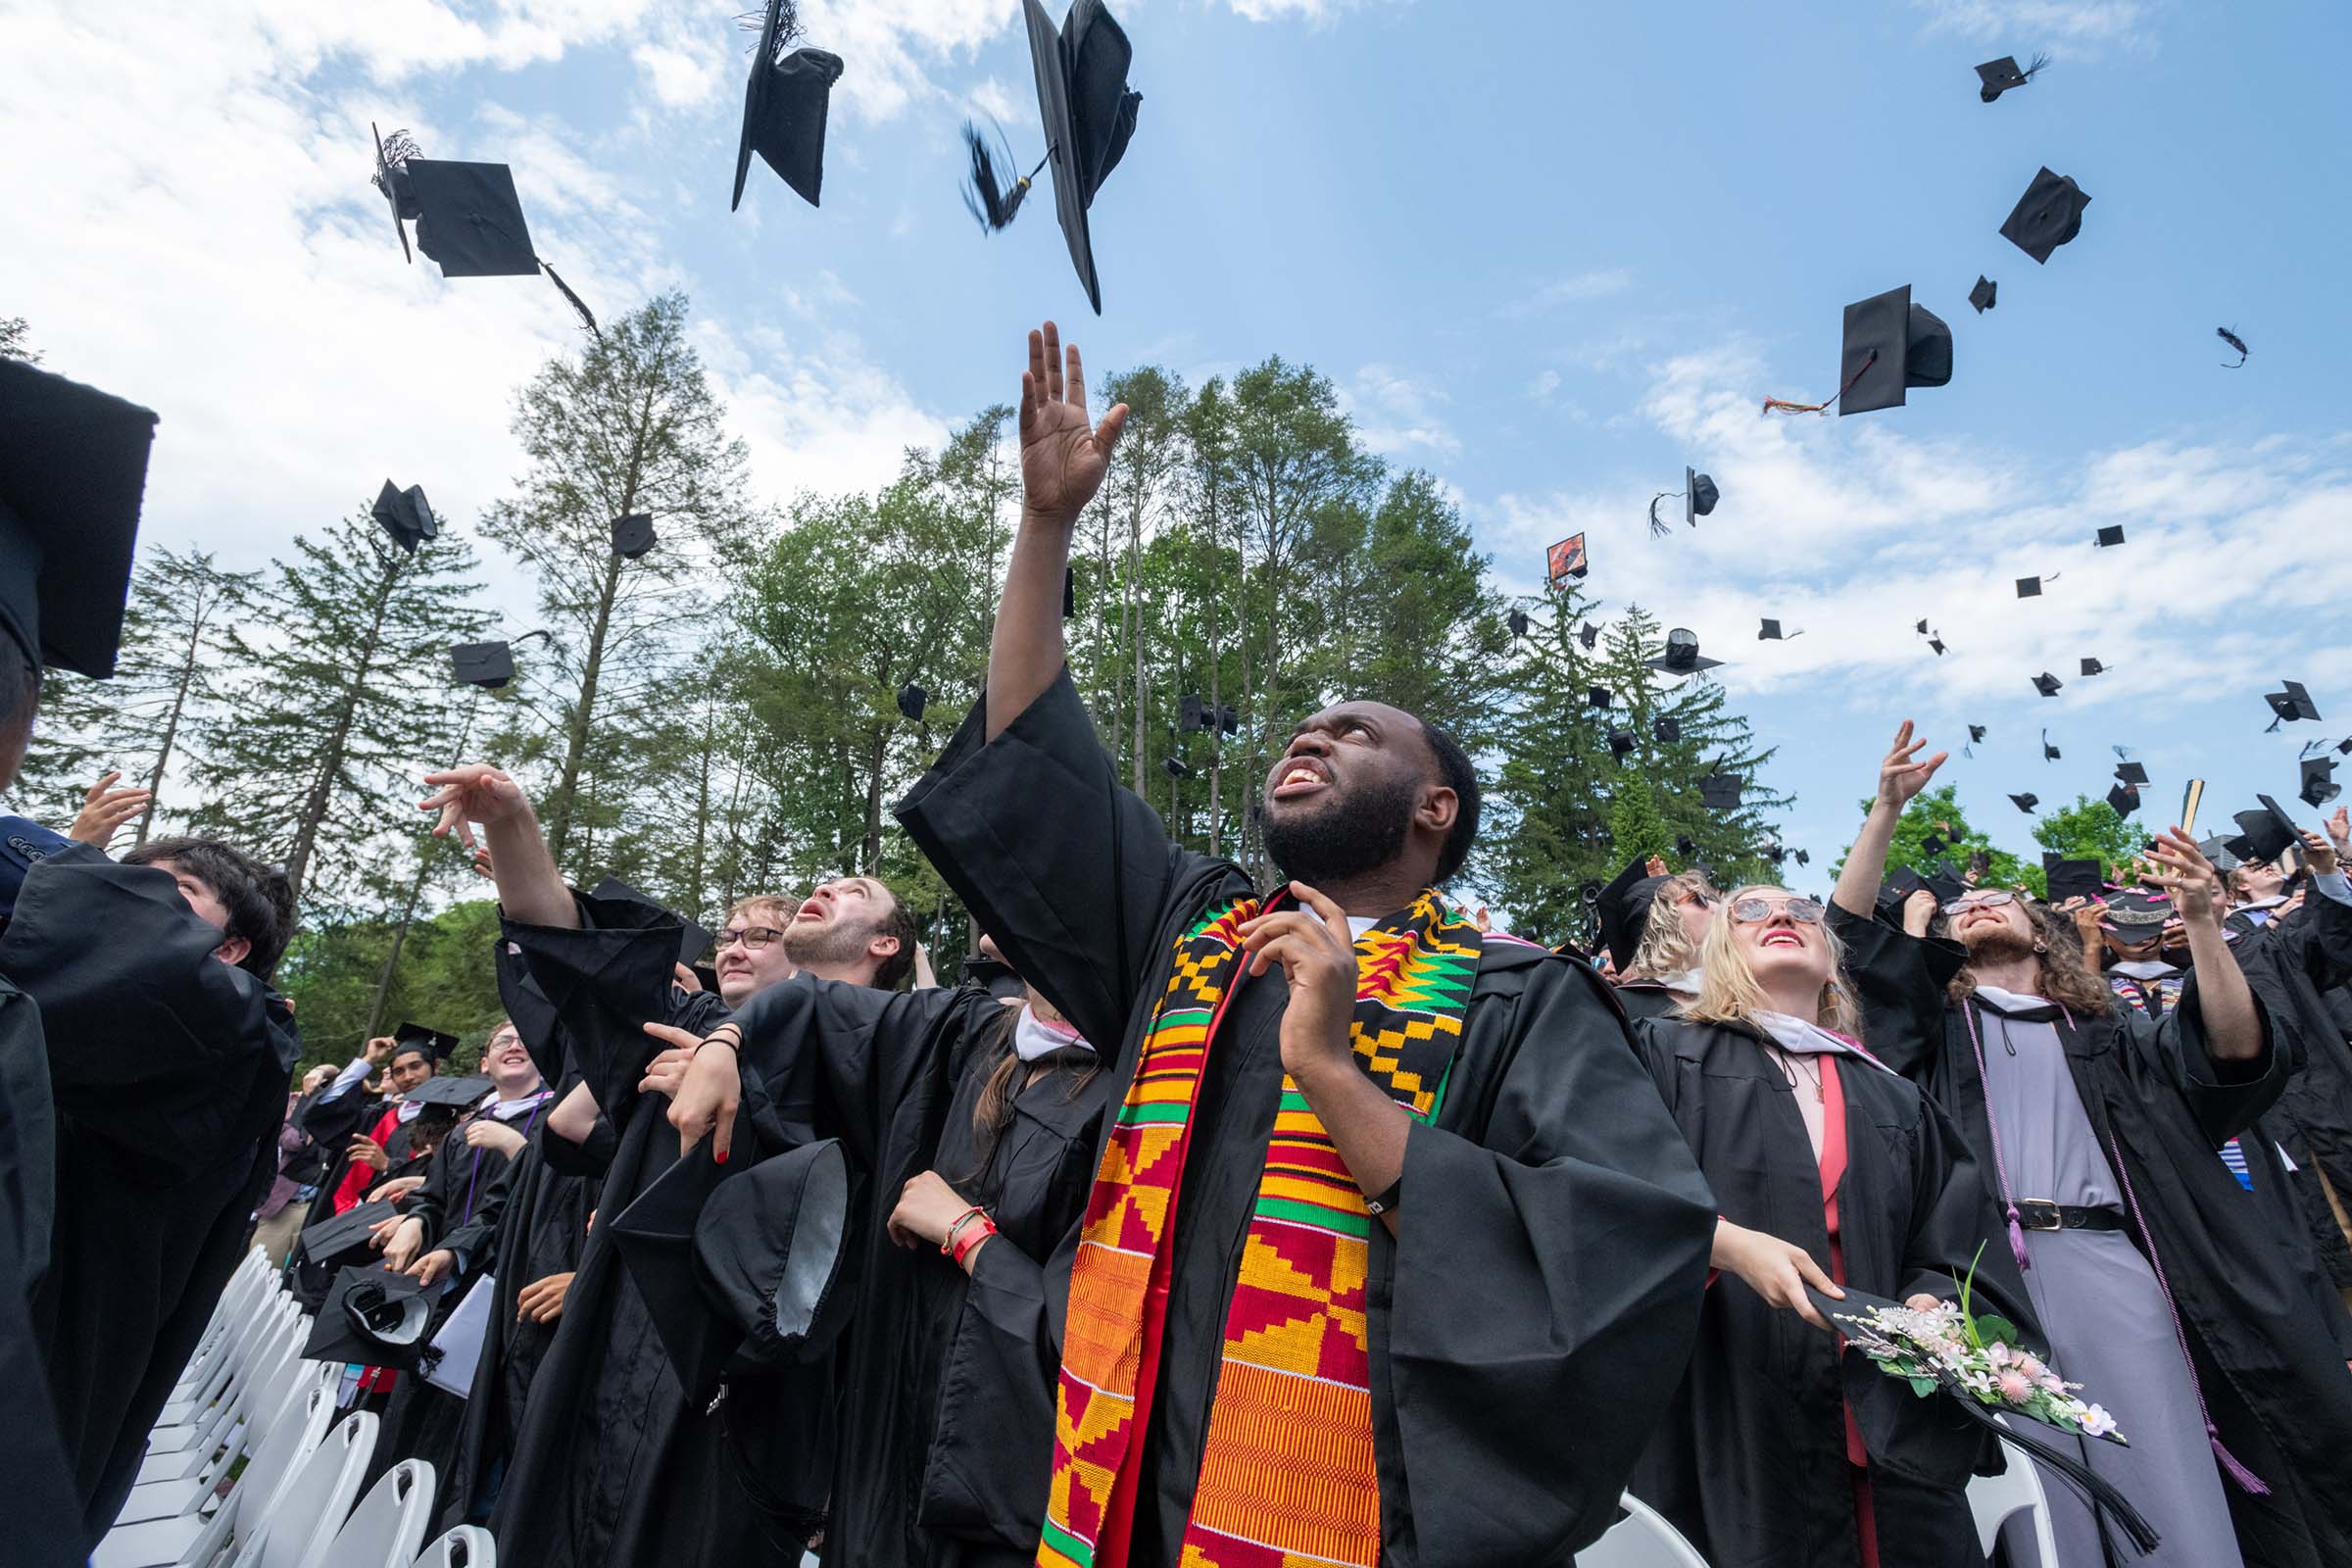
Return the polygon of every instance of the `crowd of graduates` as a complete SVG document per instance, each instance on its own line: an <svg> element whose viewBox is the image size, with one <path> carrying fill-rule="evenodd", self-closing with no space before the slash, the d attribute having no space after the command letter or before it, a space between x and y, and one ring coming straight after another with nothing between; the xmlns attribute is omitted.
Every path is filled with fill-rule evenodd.
<svg viewBox="0 0 2352 1568"><path fill-rule="evenodd" d="M2303 829L2266 804L2229 844L2161 830L2119 882L2048 891L1886 873L1898 817L1945 760L1905 722L1828 900L1644 859L1599 893L1600 942L1501 934L1450 894L1480 830L1478 767L1446 731L1386 704L1346 701L1300 716L1256 803L1277 887L1182 848L1119 778L1065 669L1061 606L1072 526L1101 482L1125 411L1089 417L1078 352L1032 332L1021 402L1022 510L980 700L895 812L980 937L956 973L936 974L898 891L864 875L743 899L709 932L620 885L566 886L515 776L488 762L424 775L424 805L496 882L501 1021L469 1074L446 1067L453 1037L412 1024L292 1083L296 1021L270 982L294 918L281 876L225 843L172 838L110 858L103 820L32 846L0 933L0 1436L28 1561L79 1561L117 1517L155 1418L239 1256L263 1246L317 1316L309 1353L345 1366L340 1406L379 1412L375 1465L429 1458L441 1525L486 1524L506 1564L1559 1564L1611 1529L1630 1494L1716 1565L1983 1564L1968 1485L2034 1455L2063 1564L2317 1565L2352 1562L2352 824ZM112 568L82 546L106 429L142 452L152 416L26 367L0 365L0 405L45 419L46 473L0 460L0 553L31 565L0 586L0 773L22 757L45 663L105 675L138 489ZM1897 1324L1946 1337L1941 1370L1886 1376Z"/></svg>

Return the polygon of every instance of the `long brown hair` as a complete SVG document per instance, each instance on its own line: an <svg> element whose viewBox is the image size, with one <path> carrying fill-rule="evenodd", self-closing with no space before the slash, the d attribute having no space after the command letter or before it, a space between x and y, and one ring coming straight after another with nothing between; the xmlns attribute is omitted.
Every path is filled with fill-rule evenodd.
<svg viewBox="0 0 2352 1568"><path fill-rule="evenodd" d="M1023 1062L1014 1048L1013 1039L1024 1005L1034 1004L1033 996L1028 1004L1001 1006L1002 1018L990 1021L987 1038L975 1053L975 1063L996 1054L973 1108L975 1152L972 1167L962 1180L975 1180L987 1169L998 1143L1014 1118L1014 1102L1030 1064ZM1048 1071L1068 1077L1064 1099L1074 1098L1100 1069L1099 1054L1079 1068L1056 1064Z"/></svg>
<svg viewBox="0 0 2352 1568"><path fill-rule="evenodd" d="M2103 981L2092 976L2085 967L2082 941L2071 921L2058 919L2046 906L2020 894L2019 899L2036 943L2043 949L2038 954L2039 995L2064 1006L2071 1013L2088 1017L2107 1017L2113 1013L2116 999ZM1967 1003L1979 983L1973 965L1962 967L1947 987L1947 1002L1956 1004Z"/></svg>

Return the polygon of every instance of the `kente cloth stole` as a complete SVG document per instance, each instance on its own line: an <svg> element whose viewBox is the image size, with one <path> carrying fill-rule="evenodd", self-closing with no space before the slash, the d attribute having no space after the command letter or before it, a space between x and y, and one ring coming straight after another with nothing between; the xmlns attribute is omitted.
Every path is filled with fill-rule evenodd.
<svg viewBox="0 0 2352 1568"><path fill-rule="evenodd" d="M1200 1473L1183 1544L1184 1568L1372 1568L1380 1554L1380 1507L1373 1443L1366 1295L1371 1215L1317 1116L1286 1074L1229 1312ZM1109 1568L1124 1563L1144 1424L1148 1423L1190 1121L1216 1025L1240 980L1238 927L1285 899L1281 892L1265 905L1248 899L1206 915L1178 942L1173 976L1145 1036L1131 1086L1106 1143L1073 1267L1057 1402L1053 1481L1037 1562L1044 1568ZM1358 985L1350 1036L1359 1067L1394 1100L1425 1123L1436 1115L1459 1043L1482 951L1482 933L1427 891L1408 908L1354 939Z"/></svg>

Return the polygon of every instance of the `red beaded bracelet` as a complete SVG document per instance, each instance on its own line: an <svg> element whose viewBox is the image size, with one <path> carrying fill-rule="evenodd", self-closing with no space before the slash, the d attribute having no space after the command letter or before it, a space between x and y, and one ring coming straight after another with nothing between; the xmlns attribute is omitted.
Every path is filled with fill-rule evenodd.
<svg viewBox="0 0 2352 1568"><path fill-rule="evenodd" d="M992 1218L983 1213L978 1224L956 1240L952 1259L960 1268L969 1254L988 1239L998 1234L998 1229Z"/></svg>
<svg viewBox="0 0 2352 1568"><path fill-rule="evenodd" d="M975 1218L986 1219L986 1212L981 1206L974 1205L961 1212L948 1228L939 1249L942 1255L955 1255L953 1250L959 1232Z"/></svg>

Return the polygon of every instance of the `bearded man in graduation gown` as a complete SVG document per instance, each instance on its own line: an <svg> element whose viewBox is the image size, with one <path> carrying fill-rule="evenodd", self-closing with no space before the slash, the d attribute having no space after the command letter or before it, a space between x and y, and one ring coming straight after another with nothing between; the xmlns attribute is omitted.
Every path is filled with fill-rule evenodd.
<svg viewBox="0 0 2352 1568"><path fill-rule="evenodd" d="M2158 837L2145 856L2182 923L2193 962L2176 1006L2160 1020L2122 1007L2088 971L2063 919L2004 890L1972 889L1943 910L1959 954L1908 936L1859 943L1850 962L1870 1040L1957 1121L2005 1226L2057 1372L2108 1405L2132 1446L2083 1445L2083 1460L2126 1494L2165 1540L2152 1562L2188 1568L2310 1568L2352 1560L2352 1373L2311 1304L2309 1283L2215 1151L2275 1103L2301 1052L2296 1023L2267 984L2250 984L2221 932L2217 874L2178 827ZM1883 799L1873 806L1842 871L1830 917L1841 934L1865 923L1898 812ZM2063 1485L2046 1486L2063 1561L2098 1563L2122 1539Z"/></svg>
<svg viewBox="0 0 2352 1568"><path fill-rule="evenodd" d="M1051 324L1032 336L1020 409L1024 509L993 641L987 695L899 810L900 820L1025 978L1102 1051L1122 1099L1098 1167L1087 1218L1057 1251L1049 1300L1066 1302L1052 1478L1040 1563L1226 1568L1284 1560L1400 1565L1554 1564L1598 1536L1692 1346L1715 1215L1703 1180L1630 1045L1622 1013L1590 968L1529 945L1484 936L1434 889L1460 867L1476 828L1477 781L1457 745L1414 716L1377 702L1345 702L1303 719L1265 782L1265 840L1293 883L1262 899L1239 868L1181 850L1145 803L1121 787L1065 670L1059 612L1072 525L1100 484L1125 410L1090 424L1079 359Z"/></svg>
<svg viewBox="0 0 2352 1568"><path fill-rule="evenodd" d="M895 989L913 965L912 930L895 894L872 878L842 878L796 902L782 932L739 908L719 941L719 996L679 985L680 918L644 903L575 894L563 883L522 790L501 769L475 764L426 776L445 831L483 825L502 909L502 929L545 997L579 1083L549 1114L536 1139L540 1156L559 1171L589 1176L600 1187L593 1225L525 1409L491 1523L506 1568L639 1568L794 1564L824 1503L830 1461L830 1384L821 1376L785 1397L764 1387L730 1387L713 1408L688 1402L646 1300L612 1241L612 1222L681 1156L664 1095L638 1088L660 1047L645 1025L671 1025L701 1036L796 966L829 978ZM806 1106L761 1105L739 1140L735 1157L749 1162L812 1139Z"/></svg>

